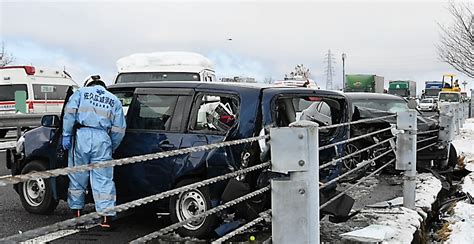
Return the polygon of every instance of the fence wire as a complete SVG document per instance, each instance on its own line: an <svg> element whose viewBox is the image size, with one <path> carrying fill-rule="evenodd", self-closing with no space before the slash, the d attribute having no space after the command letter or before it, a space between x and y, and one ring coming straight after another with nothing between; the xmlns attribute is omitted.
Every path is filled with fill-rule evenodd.
<svg viewBox="0 0 474 244"><path fill-rule="evenodd" d="M176 223L157 231L132 241L129 243L144 243L152 240L156 238L161 237L170 232L182 227L187 224L194 221L217 213L223 210L233 206L246 200L248 200L263 193L270 190L270 185L260 189L253 192L240 197L213 208L203 213L199 214L180 222Z"/></svg>
<svg viewBox="0 0 474 244"><path fill-rule="evenodd" d="M70 167L37 172L0 178L0 186L15 184L41 178L45 179L58 176L87 171L94 169L104 168L136 163L141 162L175 156L203 151L206 151L227 146L231 146L253 142L264 139L268 139L270 135L261 136L224 142L187 148L149 154L120 159L109 160L100 163Z"/></svg>
<svg viewBox="0 0 474 244"><path fill-rule="evenodd" d="M261 164L216 177L171 190L166 191L161 193L136 200L127 203L121 204L111 208L106 209L105 212L120 212L146 204L167 198L180 193L212 184L224 180L236 177L256 170L263 169L271 165L269 161ZM21 241L33 238L53 232L89 222L103 217L98 213L94 212L72 219L70 219L47 226L24 232L20 234L0 239L0 242L5 241Z"/></svg>
<svg viewBox="0 0 474 244"><path fill-rule="evenodd" d="M428 141L435 139L439 138L437 137L439 136L432 136L434 137L429 137L424 139L418 140L417 143L420 143Z"/></svg>
<svg viewBox="0 0 474 244"><path fill-rule="evenodd" d="M329 129L338 127L343 126L356 124L373 121L386 119L389 118L397 117L397 115L395 114L393 115L391 115L383 116L375 118L363 119L355 121L343 123L332 125L324 126L318 128L320 129Z"/></svg>
<svg viewBox="0 0 474 244"><path fill-rule="evenodd" d="M425 149L429 148L436 145L437 144L439 143L435 142L433 143L432 143L428 145L417 149L417 153L419 151L421 151Z"/></svg>
<svg viewBox="0 0 474 244"><path fill-rule="evenodd" d="M347 143L358 140L362 138L368 137L376 134L391 130L393 128L389 127L387 128L386 128L376 131L366 134L355 137L345 140L323 146L322 145L319 149L319 151L336 146L342 144Z"/></svg>
<svg viewBox="0 0 474 244"><path fill-rule="evenodd" d="M365 176L358 181L357 182L346 189L320 206L320 209L322 209L330 204L342 196L347 193L352 189L360 184L370 177L378 173L383 169L393 163L397 159L393 159L383 165L379 168L371 173L369 175Z"/></svg>
<svg viewBox="0 0 474 244"><path fill-rule="evenodd" d="M392 149L390 149L379 155L378 156L368 160L366 160L358 165L356 168L352 169L337 177L327 182L320 185L320 190L330 185L347 176L352 173L362 169L369 164L382 157L390 153L395 151Z"/></svg>
<svg viewBox="0 0 474 244"><path fill-rule="evenodd" d="M372 145L364 148L357 151L344 156L333 160L324 164L319 167L321 169L323 169L329 166L334 165L338 162L352 157L363 152L390 141L391 140L395 139L395 137L391 137L387 139Z"/></svg>

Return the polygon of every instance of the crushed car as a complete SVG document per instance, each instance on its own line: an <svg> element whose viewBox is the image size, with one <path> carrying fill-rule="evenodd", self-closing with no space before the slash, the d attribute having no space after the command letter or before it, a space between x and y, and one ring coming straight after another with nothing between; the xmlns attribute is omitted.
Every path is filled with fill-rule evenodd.
<svg viewBox="0 0 474 244"><path fill-rule="evenodd" d="M127 117L127 127L125 137L113 156L116 159L246 138L268 133L270 127L285 127L296 121L309 118L323 126L347 122L352 112L346 97L338 92L301 88L277 87L258 84L185 82L137 82L111 85L108 89L121 100ZM261 147L264 141L219 148L208 151L152 160L115 167L114 176L117 192L117 203L123 203L262 163L269 160L269 152ZM185 192L157 203L153 207L170 212L172 222L179 222L203 212L215 206L267 185L273 176L267 169L247 174L247 175ZM8 167L14 175L67 167L65 152L61 148L62 117L48 115L43 117L42 126L26 133L18 151L9 152ZM67 199L68 177L60 176L48 180L38 179L14 185L25 209L31 213L46 214L54 210L59 201ZM208 235L226 216L212 215L187 224L178 231L182 235L200 237ZM269 206L269 196L262 196L235 208L231 218L252 219L260 211ZM326 145L348 139L349 133L347 125L320 131L320 145ZM320 151L321 164L343 155L345 149L343 144ZM346 196L343 210L329 205L321 213L340 216L348 215L354 200ZM325 168L320 173L320 182L327 182L340 174L341 164ZM320 193L322 197L336 194L335 186L326 188ZM311 107L318 111L309 114L305 111ZM336 200L334 204L342 204Z"/></svg>
<svg viewBox="0 0 474 244"><path fill-rule="evenodd" d="M432 169L441 170L453 169L457 163L457 156L455 148L452 144L444 145L438 138L438 131L440 128L437 117L425 117L421 112L417 111L417 133L418 131L417 139L418 143L416 148L422 148L435 143L435 144L422 150L417 152L417 170L428 170ZM398 96L388 94L366 93L351 92L345 94L348 98L350 105L353 109L352 121L374 118L390 115L394 115L398 112L407 111L412 108L407 100ZM351 137L354 137L366 134L396 125L396 117L390 117L351 125ZM346 144L346 153L351 153L392 137L394 136L390 130ZM367 150L345 162L343 166L348 170L356 167L356 165L366 159L375 157L393 147L393 143L391 144L386 143L377 147ZM392 153L375 161L372 166L374 168L379 164L387 161L396 156Z"/></svg>

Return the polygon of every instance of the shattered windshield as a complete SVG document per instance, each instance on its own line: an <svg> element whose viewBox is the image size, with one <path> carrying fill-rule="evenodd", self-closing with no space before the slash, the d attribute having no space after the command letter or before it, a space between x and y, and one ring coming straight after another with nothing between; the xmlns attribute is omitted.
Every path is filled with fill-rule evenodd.
<svg viewBox="0 0 474 244"><path fill-rule="evenodd" d="M373 99L367 100L363 99L365 100L353 100L353 105L359 107L364 107L372 109L380 110L389 112L394 113L399 112L408 111L408 106L406 102L402 100L384 99Z"/></svg>

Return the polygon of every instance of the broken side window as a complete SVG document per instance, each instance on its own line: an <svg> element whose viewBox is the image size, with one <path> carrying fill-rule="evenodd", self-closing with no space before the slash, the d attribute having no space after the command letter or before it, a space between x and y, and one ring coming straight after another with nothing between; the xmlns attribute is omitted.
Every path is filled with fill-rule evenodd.
<svg viewBox="0 0 474 244"><path fill-rule="evenodd" d="M318 123L320 127L340 123L342 115L341 101L332 98L313 96L301 96L295 97L287 96L289 97L281 96L276 101L276 109L275 120L278 127L287 127L290 123L301 120L306 120ZM329 133L329 130L321 129L321 133Z"/></svg>
<svg viewBox="0 0 474 244"><path fill-rule="evenodd" d="M199 104L197 109L193 110L194 115L192 117L194 120L191 125L191 130L196 131L202 131L215 132L221 134L227 133L233 126L237 124L240 107L239 101L235 96L228 95L201 94L198 98Z"/></svg>

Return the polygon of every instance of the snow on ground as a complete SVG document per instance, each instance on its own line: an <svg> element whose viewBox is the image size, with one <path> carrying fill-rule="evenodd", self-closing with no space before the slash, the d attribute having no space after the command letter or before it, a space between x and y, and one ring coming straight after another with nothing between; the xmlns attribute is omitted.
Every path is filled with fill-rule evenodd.
<svg viewBox="0 0 474 244"><path fill-rule="evenodd" d="M474 204L468 203L469 199L456 203L452 215L445 219L450 223L449 228L451 231L449 238L446 243L451 243L455 244L460 243L473 243L474 237ZM461 184L461 192L468 193L474 197L474 147L473 145L474 141L474 118L466 119L466 122L460 132L460 135L456 136L453 142L457 151L458 155L465 155L464 161L466 165L464 168L472 172L466 176L465 176Z"/></svg>
<svg viewBox="0 0 474 244"><path fill-rule="evenodd" d="M446 219L452 223L448 226L451 230L451 234L449 238L445 243L451 243L455 244L462 243L473 243L474 239L474 205L464 202L458 202L454 208L453 214L450 218Z"/></svg>
<svg viewBox="0 0 474 244"><path fill-rule="evenodd" d="M423 218L427 217L427 212L431 210L431 206L434 202L441 188L441 182L430 173L417 174L416 195L416 211L404 207L386 208L364 208L358 218L363 218L367 220L368 226L364 226L365 228L355 230L355 231L340 235L345 239L356 241L364 241L368 242L373 241L377 237L373 235L372 230L379 225L388 226L386 234L377 236L379 242L386 243L412 243L415 232L420 228ZM393 202L397 202L397 200L392 200Z"/></svg>
<svg viewBox="0 0 474 244"><path fill-rule="evenodd" d="M466 165L465 168L470 171L474 171L474 148L473 144L474 140L474 118L470 118L466 120L466 121L463 127L460 131L460 134L455 137L452 143L453 143L459 156L463 155L465 157L464 161Z"/></svg>
<svg viewBox="0 0 474 244"><path fill-rule="evenodd" d="M474 173L471 173L464 177L463 182L461 186L461 188L462 192L467 193L474 197Z"/></svg>
<svg viewBox="0 0 474 244"><path fill-rule="evenodd" d="M441 181L435 177L430 173L421 173L417 175L416 192L416 206L427 212L431 211L431 205L435 202L436 198L442 187Z"/></svg>

